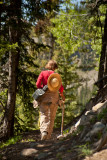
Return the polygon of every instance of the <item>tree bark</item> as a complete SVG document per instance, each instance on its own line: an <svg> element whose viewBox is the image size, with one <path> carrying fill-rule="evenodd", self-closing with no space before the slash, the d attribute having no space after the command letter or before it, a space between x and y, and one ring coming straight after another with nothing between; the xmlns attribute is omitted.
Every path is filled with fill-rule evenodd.
<svg viewBox="0 0 107 160"><path fill-rule="evenodd" d="M106 13L105 22L104 29L104 33L102 37L102 47L100 60L99 69L98 80L102 79L103 77L107 75L107 10ZM99 86L99 89L102 89L107 82L104 80L100 83L99 84L98 88Z"/></svg>
<svg viewBox="0 0 107 160"><path fill-rule="evenodd" d="M8 93L7 104L4 116L3 129L3 138L9 139L8 138L12 136L13 136L14 132L14 118L15 106L16 98L17 80L18 67L19 61L19 54L20 52L18 47L16 48L11 50L9 54L9 69L8 86ZM12 0L10 1L9 20L10 24L9 31L10 44L15 44L16 42L19 43L20 41L20 29L19 29L21 17L21 0Z"/></svg>
<svg viewBox="0 0 107 160"><path fill-rule="evenodd" d="M53 55L54 47L54 38L52 33L50 33L50 42L51 46L50 51L50 55L49 59L52 59Z"/></svg>

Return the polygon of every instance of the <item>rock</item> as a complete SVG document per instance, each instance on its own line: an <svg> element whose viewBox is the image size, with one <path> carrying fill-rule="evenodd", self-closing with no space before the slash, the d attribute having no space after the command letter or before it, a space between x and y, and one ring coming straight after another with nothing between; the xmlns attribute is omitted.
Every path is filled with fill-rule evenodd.
<svg viewBox="0 0 107 160"><path fill-rule="evenodd" d="M37 144L38 143L32 142L30 144L31 149L32 148L34 148Z"/></svg>
<svg viewBox="0 0 107 160"><path fill-rule="evenodd" d="M76 128L80 125L82 124L83 126L86 121L87 118L84 114L79 120L78 122L77 120L77 123L75 125Z"/></svg>
<svg viewBox="0 0 107 160"><path fill-rule="evenodd" d="M87 116L90 115L96 115L96 113L91 110L90 111L86 111L85 115Z"/></svg>
<svg viewBox="0 0 107 160"><path fill-rule="evenodd" d="M58 150L57 152L63 151L66 150L65 146L61 146Z"/></svg>
<svg viewBox="0 0 107 160"><path fill-rule="evenodd" d="M81 132L80 139L84 138L87 133L88 131L89 133L90 128L88 127L89 128L85 127L83 131Z"/></svg>
<svg viewBox="0 0 107 160"><path fill-rule="evenodd" d="M100 122L96 122L93 127L91 131L87 133L83 140L83 141L87 141L87 138L89 141L89 138L92 139L92 137L96 136L97 134L103 132L103 131L105 127L105 125L104 124Z"/></svg>
<svg viewBox="0 0 107 160"><path fill-rule="evenodd" d="M107 150L104 150L93 154L92 156L88 157L87 157L83 160L107 160Z"/></svg>
<svg viewBox="0 0 107 160"><path fill-rule="evenodd" d="M92 109L93 103L94 98L90 98L92 99L86 104L86 109L88 110Z"/></svg>
<svg viewBox="0 0 107 160"><path fill-rule="evenodd" d="M104 103L98 103L98 104L93 107L92 106L92 111L97 112L95 111L99 111L97 110L102 107Z"/></svg>
<svg viewBox="0 0 107 160"><path fill-rule="evenodd" d="M105 103L99 103L92 108L92 111L96 112L96 110L99 114L104 108L107 108L107 101L103 102Z"/></svg>
<svg viewBox="0 0 107 160"><path fill-rule="evenodd" d="M85 140L85 142L90 142L91 141L90 137L87 137Z"/></svg>
<svg viewBox="0 0 107 160"><path fill-rule="evenodd" d="M94 134L98 134L97 133L102 131L105 127L105 125L104 124L100 122L96 122L91 131L90 132L91 136L93 136Z"/></svg>
<svg viewBox="0 0 107 160"><path fill-rule="evenodd" d="M38 160L43 159L41 158L46 158L48 155L48 153L40 153L38 156Z"/></svg>
<svg viewBox="0 0 107 160"><path fill-rule="evenodd" d="M103 109L107 108L107 102L106 100L103 104L103 105L100 109L99 107L98 113L102 112Z"/></svg>
<svg viewBox="0 0 107 160"><path fill-rule="evenodd" d="M104 133L101 139L101 141L99 145L97 147L94 152L99 151L100 151L103 146L107 143L107 132L105 133Z"/></svg>
<svg viewBox="0 0 107 160"><path fill-rule="evenodd" d="M85 115L84 115L79 119L75 125L75 129L76 128L80 125L84 125L85 126L90 125L90 120L97 114L95 112L91 111L86 111Z"/></svg>
<svg viewBox="0 0 107 160"><path fill-rule="evenodd" d="M38 152L38 150L31 148L27 148L29 149L23 149L21 153L21 155L25 156L29 156L33 154Z"/></svg>
<svg viewBox="0 0 107 160"><path fill-rule="evenodd" d="M48 152L48 155L51 155L52 153L53 152Z"/></svg>

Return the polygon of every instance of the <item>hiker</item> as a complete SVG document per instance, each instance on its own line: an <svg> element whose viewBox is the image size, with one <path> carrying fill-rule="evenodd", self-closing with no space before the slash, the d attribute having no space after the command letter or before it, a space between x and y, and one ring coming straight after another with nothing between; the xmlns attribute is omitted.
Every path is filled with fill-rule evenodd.
<svg viewBox="0 0 107 160"><path fill-rule="evenodd" d="M49 61L45 67L46 70L42 71L39 76L36 83L37 88L43 88L48 82L48 89L45 93L38 101L38 103L40 111L40 124L41 140L43 140L50 139L53 131L54 123L55 118L57 109L58 107L59 95L59 93L62 98L63 101L65 101L65 97L63 93L64 87L62 85L60 75L57 73L55 73L55 69L59 68L58 67L56 61L52 60L49 60Z"/></svg>

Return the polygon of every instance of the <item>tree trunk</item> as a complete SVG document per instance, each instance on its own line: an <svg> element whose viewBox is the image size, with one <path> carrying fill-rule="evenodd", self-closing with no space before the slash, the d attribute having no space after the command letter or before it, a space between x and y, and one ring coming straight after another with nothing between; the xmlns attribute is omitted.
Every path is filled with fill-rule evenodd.
<svg viewBox="0 0 107 160"><path fill-rule="evenodd" d="M18 47L16 48L11 50L9 54L9 69L8 86L8 93L7 104L4 116L3 129L3 138L9 139L8 138L12 136L13 136L14 132L14 116L15 106L16 98L17 80L17 75L19 59L19 54L20 52ZM11 0L10 3L10 9L9 16L10 22L9 33L10 43L12 44L19 43L20 41L20 31L19 26L20 28L21 12L21 0Z"/></svg>
<svg viewBox="0 0 107 160"><path fill-rule="evenodd" d="M8 87L8 95L7 104L5 112L5 116L4 120L3 131L5 138L10 138L8 137L13 136L14 122L14 113L15 109L16 93L16 86L17 82L16 78L17 68L16 64L19 62L17 62L18 58L17 60L18 53L14 52L16 51L11 51L9 57L9 72Z"/></svg>
<svg viewBox="0 0 107 160"><path fill-rule="evenodd" d="M102 47L100 60L99 71L98 80L102 79L106 74L107 76L107 10L106 13L105 22L104 29L104 33L102 37ZM107 82L106 80L102 80L104 81L101 81L101 83L99 83L99 87L98 85L99 89L102 89L105 85Z"/></svg>
<svg viewBox="0 0 107 160"><path fill-rule="evenodd" d="M52 33L50 33L50 42L51 46L50 51L50 55L49 59L52 59L54 50L54 38Z"/></svg>

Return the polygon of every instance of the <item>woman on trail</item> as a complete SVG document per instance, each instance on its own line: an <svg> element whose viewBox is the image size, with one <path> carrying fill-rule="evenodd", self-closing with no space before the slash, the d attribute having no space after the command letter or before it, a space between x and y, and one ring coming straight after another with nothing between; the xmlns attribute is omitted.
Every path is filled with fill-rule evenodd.
<svg viewBox="0 0 107 160"><path fill-rule="evenodd" d="M63 91L64 89L61 83L60 86L59 91L53 88L52 87L50 91L49 88L44 95L38 100L38 103L40 111L40 128L41 136L41 140L50 139L51 137L52 131L53 133L54 122L56 114L57 109L58 107L59 95L60 93L60 97L61 95L63 101L65 101L65 96L64 98ZM47 69L43 71L42 71L39 76L36 83L37 88L42 88L46 85L47 85L48 81L48 77L49 78L54 75L58 75L56 72L56 74L54 73L55 69L59 68L58 67L56 61L52 60L50 60L45 67ZM54 87L57 88L55 85L58 83L59 83L56 78L55 79L54 77L52 82ZM48 85L50 85L49 83Z"/></svg>

